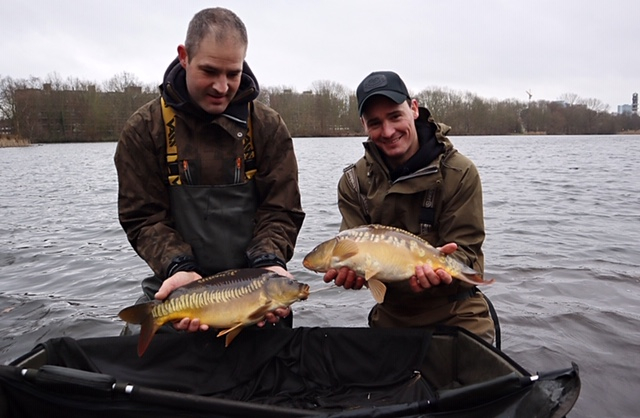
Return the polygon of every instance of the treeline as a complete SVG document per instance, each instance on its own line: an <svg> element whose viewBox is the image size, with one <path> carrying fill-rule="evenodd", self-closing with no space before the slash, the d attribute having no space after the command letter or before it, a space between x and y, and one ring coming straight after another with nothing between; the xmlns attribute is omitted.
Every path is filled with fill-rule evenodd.
<svg viewBox="0 0 640 418"><path fill-rule="evenodd" d="M9 77L0 77L0 133L10 134L37 142L72 142L116 140L127 118L140 106L158 96L157 85L140 83L132 74L122 73L99 85L74 78L62 79L55 74L43 80L36 78L15 80ZM529 101L484 99L472 93L454 91L442 88L429 88L413 94L421 105L428 107L437 120L452 126L451 135L506 135L530 133L547 134L612 134L640 130L640 116L633 114L620 115L609 113L606 105L596 99L583 99L574 94L566 94L555 101ZM282 115L293 137L320 136L359 136L364 134L357 112L357 103L354 91L332 81L315 81L309 90L300 92L288 87L263 87L258 99L272 107Z"/></svg>

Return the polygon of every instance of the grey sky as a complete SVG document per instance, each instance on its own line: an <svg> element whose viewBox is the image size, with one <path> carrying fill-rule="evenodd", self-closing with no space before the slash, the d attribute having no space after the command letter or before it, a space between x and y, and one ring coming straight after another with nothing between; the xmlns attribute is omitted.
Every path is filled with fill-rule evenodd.
<svg viewBox="0 0 640 418"><path fill-rule="evenodd" d="M638 43L640 28L640 0L527 0L440 1L412 0L287 0L184 1L148 0L75 1L69 0L4 0L1 8L3 20L0 31L3 58L0 62L0 76L16 78L44 77L55 72L62 78L72 77L100 83L126 70L145 83L159 83L166 67L176 54L176 46L183 42L189 20L201 8L216 6L227 7L237 13L247 26L249 37L248 61L262 86L289 86L300 91L309 89L314 81L327 80L339 83L352 90L369 72L382 69L398 71L413 92L434 86L464 92L469 91L485 98L528 100L525 90L531 90L534 99L554 100L565 93L573 93L582 98L597 98L616 111L617 105L630 103L632 92L640 92L640 58Z"/></svg>

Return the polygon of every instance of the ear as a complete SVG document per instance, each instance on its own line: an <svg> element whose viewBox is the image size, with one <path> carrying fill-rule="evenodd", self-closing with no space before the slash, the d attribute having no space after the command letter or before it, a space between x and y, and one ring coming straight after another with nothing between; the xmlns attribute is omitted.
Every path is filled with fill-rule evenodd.
<svg viewBox="0 0 640 418"><path fill-rule="evenodd" d="M411 99L411 104L410 106L415 120L416 119L419 117L419 107L418 103L416 99Z"/></svg>
<svg viewBox="0 0 640 418"><path fill-rule="evenodd" d="M179 60L182 67L186 69L186 67L188 63L188 56L187 51L185 46L181 44L177 48Z"/></svg>

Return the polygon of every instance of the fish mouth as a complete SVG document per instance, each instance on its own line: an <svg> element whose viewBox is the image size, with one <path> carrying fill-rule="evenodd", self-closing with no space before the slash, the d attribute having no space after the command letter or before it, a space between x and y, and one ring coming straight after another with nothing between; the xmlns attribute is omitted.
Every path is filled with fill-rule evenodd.
<svg viewBox="0 0 640 418"><path fill-rule="evenodd" d="M306 284L301 284L300 287L299 295L298 296L300 300L306 300L308 297L310 293L310 286Z"/></svg>

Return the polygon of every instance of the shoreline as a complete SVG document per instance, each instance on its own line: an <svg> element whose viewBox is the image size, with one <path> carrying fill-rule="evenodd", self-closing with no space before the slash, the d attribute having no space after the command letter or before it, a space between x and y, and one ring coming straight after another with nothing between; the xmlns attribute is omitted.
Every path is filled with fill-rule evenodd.
<svg viewBox="0 0 640 418"><path fill-rule="evenodd" d="M31 145L31 142L29 140L11 135L0 135L0 148L17 147L26 147Z"/></svg>

